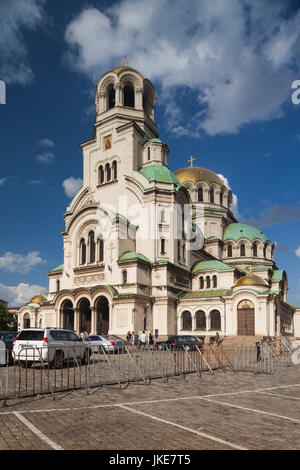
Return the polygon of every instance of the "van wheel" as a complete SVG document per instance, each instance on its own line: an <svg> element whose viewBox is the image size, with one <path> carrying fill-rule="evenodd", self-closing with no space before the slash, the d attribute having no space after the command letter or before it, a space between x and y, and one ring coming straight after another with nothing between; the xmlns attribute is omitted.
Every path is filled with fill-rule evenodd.
<svg viewBox="0 0 300 470"><path fill-rule="evenodd" d="M53 360L51 364L51 368L58 369L64 368L63 367L63 360L64 358L63 351L57 350L55 353L54 359Z"/></svg>

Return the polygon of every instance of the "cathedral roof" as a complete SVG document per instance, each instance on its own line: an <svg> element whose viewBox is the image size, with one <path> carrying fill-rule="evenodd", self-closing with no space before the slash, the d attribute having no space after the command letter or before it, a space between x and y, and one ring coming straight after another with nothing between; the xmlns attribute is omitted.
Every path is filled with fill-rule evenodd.
<svg viewBox="0 0 300 470"><path fill-rule="evenodd" d="M211 261L207 261L197 262L192 269L192 273L194 274L200 271L204 271L215 270L222 271L229 270L231 271L235 269L235 267L226 264L218 260L209 260Z"/></svg>
<svg viewBox="0 0 300 470"><path fill-rule="evenodd" d="M251 242L255 239L259 239L265 243L268 239L264 233L259 229L250 225L242 223L234 223L227 226L224 231L223 237L223 241L230 240L237 241L240 239L246 239Z"/></svg>
<svg viewBox="0 0 300 470"><path fill-rule="evenodd" d="M191 167L183 168L178 170L174 173L182 185L183 183L190 182L196 184L199 182L204 182L208 184L215 183L221 186L225 186L223 181L217 174L210 170L205 168L200 167L196 167Z"/></svg>
<svg viewBox="0 0 300 470"><path fill-rule="evenodd" d="M151 264L150 260L147 257L140 253L134 252L125 252L118 258L118 262L134 260L139 259L146 262Z"/></svg>
<svg viewBox="0 0 300 470"><path fill-rule="evenodd" d="M258 276L253 274L249 274L249 275L244 276L237 280L234 285L235 287L240 286L263 286L268 287L268 283L265 280Z"/></svg>
<svg viewBox="0 0 300 470"><path fill-rule="evenodd" d="M139 172L151 182L154 181L164 183L171 183L175 184L177 190L181 186L180 182L177 178L167 166L159 165L150 165L139 170Z"/></svg>
<svg viewBox="0 0 300 470"><path fill-rule="evenodd" d="M28 302L28 304L31 303L41 303L47 301L47 298L40 294L41 295L35 296Z"/></svg>

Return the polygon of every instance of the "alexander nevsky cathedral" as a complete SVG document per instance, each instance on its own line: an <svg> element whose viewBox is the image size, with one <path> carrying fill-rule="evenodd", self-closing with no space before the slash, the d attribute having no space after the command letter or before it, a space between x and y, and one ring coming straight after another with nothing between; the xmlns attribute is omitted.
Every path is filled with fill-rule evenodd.
<svg viewBox="0 0 300 470"><path fill-rule="evenodd" d="M295 335L295 309L287 303L288 280L284 270L278 269L274 261L274 245L260 229L237 221L232 212L232 194L222 178L209 169L194 166L194 158L190 159L188 166L172 173L168 167L169 151L167 144L160 140L154 117L156 93L152 83L133 68L123 65L105 73L98 81L95 92L96 116L93 137L81 144L83 155L83 185L64 212L65 228L62 233L64 255L62 264L49 272L49 291L47 298L41 295L35 297L18 311L19 328L54 326L96 334L112 334L124 337L129 330L138 333L144 330L151 331L156 338L163 339L175 334L213 336L217 332L222 336L268 336Z"/></svg>

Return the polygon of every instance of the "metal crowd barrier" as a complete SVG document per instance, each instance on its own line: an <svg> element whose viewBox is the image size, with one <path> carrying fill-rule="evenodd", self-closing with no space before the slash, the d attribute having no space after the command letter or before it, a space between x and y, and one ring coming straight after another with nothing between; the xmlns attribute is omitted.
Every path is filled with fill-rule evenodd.
<svg viewBox="0 0 300 470"><path fill-rule="evenodd" d="M159 351L155 346L147 346L141 348L125 345L119 350L108 350L101 346L97 347L93 346L85 349L89 352L85 359L80 357L78 348L70 347L61 349L50 347L57 360L50 362L46 360L48 347L23 349L19 355L10 360L8 353L6 363L0 367L0 399L4 405L7 398L19 398L40 395L50 393L54 398L55 393L85 388L88 394L91 388L108 385L116 385L124 389L130 382L139 382L148 385L152 379L160 379L165 382L174 377L180 377L185 378L185 374L196 373L201 377L203 372L213 373L217 369L272 374L277 363L291 362L286 353L278 353L274 345L265 345L259 343L260 347L253 345L241 345L229 347L206 344L201 347L195 346L191 349L186 346L181 347L169 346Z"/></svg>

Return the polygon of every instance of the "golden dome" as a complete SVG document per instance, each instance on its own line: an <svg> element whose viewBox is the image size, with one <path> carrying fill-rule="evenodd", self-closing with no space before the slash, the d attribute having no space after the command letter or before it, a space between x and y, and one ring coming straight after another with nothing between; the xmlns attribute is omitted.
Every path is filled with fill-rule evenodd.
<svg viewBox="0 0 300 470"><path fill-rule="evenodd" d="M135 69L134 68L123 65L121 66L116 67L110 71L115 72L118 76L121 72L126 71L132 71L137 73L144 79L143 75L138 71Z"/></svg>
<svg viewBox="0 0 300 470"><path fill-rule="evenodd" d="M209 186L211 183L215 183L221 186L225 186L223 181L217 174L212 171L205 168L192 166L192 167L183 168L173 172L180 182L182 184L189 182L196 184L201 181L206 182Z"/></svg>
<svg viewBox="0 0 300 470"><path fill-rule="evenodd" d="M40 295L36 296L35 296L27 303L41 303L47 301L47 297L46 299L40 292Z"/></svg>
<svg viewBox="0 0 300 470"><path fill-rule="evenodd" d="M269 287L268 284L265 280L258 276L253 274L249 274L242 277L235 282L234 287L239 286L260 286Z"/></svg>

